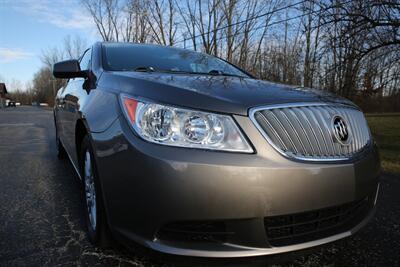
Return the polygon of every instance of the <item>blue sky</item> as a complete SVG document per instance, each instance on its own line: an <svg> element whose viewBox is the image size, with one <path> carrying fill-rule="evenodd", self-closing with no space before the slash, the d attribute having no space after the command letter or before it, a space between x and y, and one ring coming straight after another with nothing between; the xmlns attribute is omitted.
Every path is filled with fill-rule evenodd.
<svg viewBox="0 0 400 267"><path fill-rule="evenodd" d="M54 47L62 47L64 38L69 35L73 38L77 35L86 40L87 45L99 39L94 24L81 5L79 0L0 0L0 79L9 83L13 80L19 80L24 84L32 79L34 74L42 65L40 60L40 56L43 50Z"/></svg>

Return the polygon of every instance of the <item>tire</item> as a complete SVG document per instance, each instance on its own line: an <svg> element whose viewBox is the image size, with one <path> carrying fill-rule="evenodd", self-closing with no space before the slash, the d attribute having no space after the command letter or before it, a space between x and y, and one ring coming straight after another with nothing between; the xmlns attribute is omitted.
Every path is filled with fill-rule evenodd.
<svg viewBox="0 0 400 267"><path fill-rule="evenodd" d="M111 244L111 240L104 207L101 188L98 177L96 165L95 163L93 150L88 135L85 135L81 144L80 163L83 188L82 192L85 211L85 216L87 228L87 232L90 242L94 245L105 247L109 247Z"/></svg>

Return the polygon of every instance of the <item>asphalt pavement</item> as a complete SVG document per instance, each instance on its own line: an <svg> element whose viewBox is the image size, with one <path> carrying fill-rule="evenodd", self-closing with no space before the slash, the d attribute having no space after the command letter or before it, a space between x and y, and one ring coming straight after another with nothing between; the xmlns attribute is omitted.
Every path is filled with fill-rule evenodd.
<svg viewBox="0 0 400 267"><path fill-rule="evenodd" d="M400 178L389 174L382 175L381 190L378 201L377 213L367 226L353 236L335 243L303 252L278 256L221 260L188 258L175 256L166 256L137 248L128 250L117 245L109 249L102 249L91 246L86 236L82 202L80 195L80 183L69 160L58 160L56 155L54 124L52 110L25 106L0 110L0 266L172 266L176 265L183 266L265 266L270 264L288 266L400 266Z"/></svg>

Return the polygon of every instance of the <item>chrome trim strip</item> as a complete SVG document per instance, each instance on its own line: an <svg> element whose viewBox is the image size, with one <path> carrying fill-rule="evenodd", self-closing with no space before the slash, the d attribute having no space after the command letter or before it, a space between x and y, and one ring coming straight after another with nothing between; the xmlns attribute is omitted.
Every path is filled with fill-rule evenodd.
<svg viewBox="0 0 400 267"><path fill-rule="evenodd" d="M66 149L65 151L75 171L78 176L79 179L82 180L82 178L78 168L75 165L70 155L67 151ZM62 143L61 138L60 140L61 144L65 147Z"/></svg>
<svg viewBox="0 0 400 267"><path fill-rule="evenodd" d="M380 187L380 183L378 183L376 192L374 200L374 205L376 205L379 193Z"/></svg>
<svg viewBox="0 0 400 267"><path fill-rule="evenodd" d="M260 106L249 109L249 117L258 130L271 146L280 154L286 158L312 162L336 162L341 161L339 162L347 161L352 158L348 156L342 157L331 157L317 158L319 157L314 158L297 156L285 152L277 146L265 132L263 128L260 126L255 117L255 113L259 111L266 110L287 108L308 107L313 107L330 106L335 105L343 107L352 108L361 112L361 110L357 107L349 104L341 103L336 103L314 102L301 102L297 103L281 104ZM367 146L371 144L371 140L368 141ZM314 135L316 130L311 129ZM309 124L309 119L305 118ZM333 147L336 146L332 143ZM303 112L300 114L304 115Z"/></svg>

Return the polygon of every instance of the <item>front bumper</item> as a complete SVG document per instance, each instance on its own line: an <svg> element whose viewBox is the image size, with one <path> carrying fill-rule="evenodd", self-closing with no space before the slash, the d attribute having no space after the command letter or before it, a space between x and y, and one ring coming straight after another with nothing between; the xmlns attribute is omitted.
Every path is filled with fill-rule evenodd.
<svg viewBox="0 0 400 267"><path fill-rule="evenodd" d="M351 235L366 223L373 213L378 192L379 160L376 152L373 148L357 161L337 164L300 163L286 159L276 152L266 141L248 118L239 116L234 117L257 150L256 154L244 154L217 152L162 146L148 143L135 136L123 117L118 118L106 132L92 134L108 220L111 230L119 236L162 252L183 255L211 257L237 257L274 254L302 249L330 242ZM265 223L265 218L297 214L355 203L367 198L373 203L361 217L346 228L337 229L336 233L316 239L293 244L274 246L268 238ZM223 230L230 234L225 238L214 238L215 229L201 236L196 235L196 231L183 227L181 231L194 232L195 236L188 239L176 238L163 235L163 229L169 224L206 222L217 225L224 224Z"/></svg>

